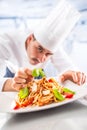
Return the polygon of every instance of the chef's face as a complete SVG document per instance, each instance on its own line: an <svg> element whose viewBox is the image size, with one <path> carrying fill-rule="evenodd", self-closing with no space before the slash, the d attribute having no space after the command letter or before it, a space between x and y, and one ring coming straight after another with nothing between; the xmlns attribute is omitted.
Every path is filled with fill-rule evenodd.
<svg viewBox="0 0 87 130"><path fill-rule="evenodd" d="M29 60L29 62L33 65L35 65L39 63L43 63L45 61L52 55L54 54L50 51L42 47L36 39L35 39L33 34L31 34L27 39L25 45L26 45L26 49Z"/></svg>

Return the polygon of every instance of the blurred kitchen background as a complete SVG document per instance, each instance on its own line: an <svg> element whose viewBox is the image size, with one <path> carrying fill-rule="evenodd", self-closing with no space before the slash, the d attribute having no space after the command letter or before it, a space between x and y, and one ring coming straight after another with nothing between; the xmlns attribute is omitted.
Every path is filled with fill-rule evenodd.
<svg viewBox="0 0 87 130"><path fill-rule="evenodd" d="M9 30L13 30L18 29L22 30L26 29L27 31L28 27L32 29L33 28L34 28L44 19L45 19L52 9L58 2L58 0L0 0L0 31L1 33ZM69 36L64 43L64 48L65 50L72 59L77 66L84 72L87 72L87 57L86 59L87 53L87 0L66 0L73 4L81 13L81 15L82 15L80 19L73 30L72 31Z"/></svg>

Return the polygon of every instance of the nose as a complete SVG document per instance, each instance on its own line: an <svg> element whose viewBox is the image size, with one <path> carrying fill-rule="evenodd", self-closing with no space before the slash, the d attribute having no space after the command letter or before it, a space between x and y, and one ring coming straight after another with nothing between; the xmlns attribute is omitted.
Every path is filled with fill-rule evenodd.
<svg viewBox="0 0 87 130"><path fill-rule="evenodd" d="M45 61L46 59L46 55L44 54L39 58L39 62L41 62L41 63Z"/></svg>
<svg viewBox="0 0 87 130"><path fill-rule="evenodd" d="M42 58L42 62L44 62L46 59L47 58L45 54L44 54Z"/></svg>

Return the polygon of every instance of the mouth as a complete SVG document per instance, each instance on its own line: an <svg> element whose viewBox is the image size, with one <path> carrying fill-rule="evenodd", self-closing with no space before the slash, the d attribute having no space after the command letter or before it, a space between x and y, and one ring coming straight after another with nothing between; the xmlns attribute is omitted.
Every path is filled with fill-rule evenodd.
<svg viewBox="0 0 87 130"><path fill-rule="evenodd" d="M32 58L30 62L32 65L36 65L40 63L38 60L39 59L33 58Z"/></svg>

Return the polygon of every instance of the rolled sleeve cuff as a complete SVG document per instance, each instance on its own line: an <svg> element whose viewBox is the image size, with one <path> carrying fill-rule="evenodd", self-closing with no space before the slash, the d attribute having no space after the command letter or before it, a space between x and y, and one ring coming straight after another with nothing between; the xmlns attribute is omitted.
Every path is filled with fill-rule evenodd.
<svg viewBox="0 0 87 130"><path fill-rule="evenodd" d="M3 89L3 87L7 79L10 79L8 78L3 78L1 79L0 80L0 91L4 90Z"/></svg>

